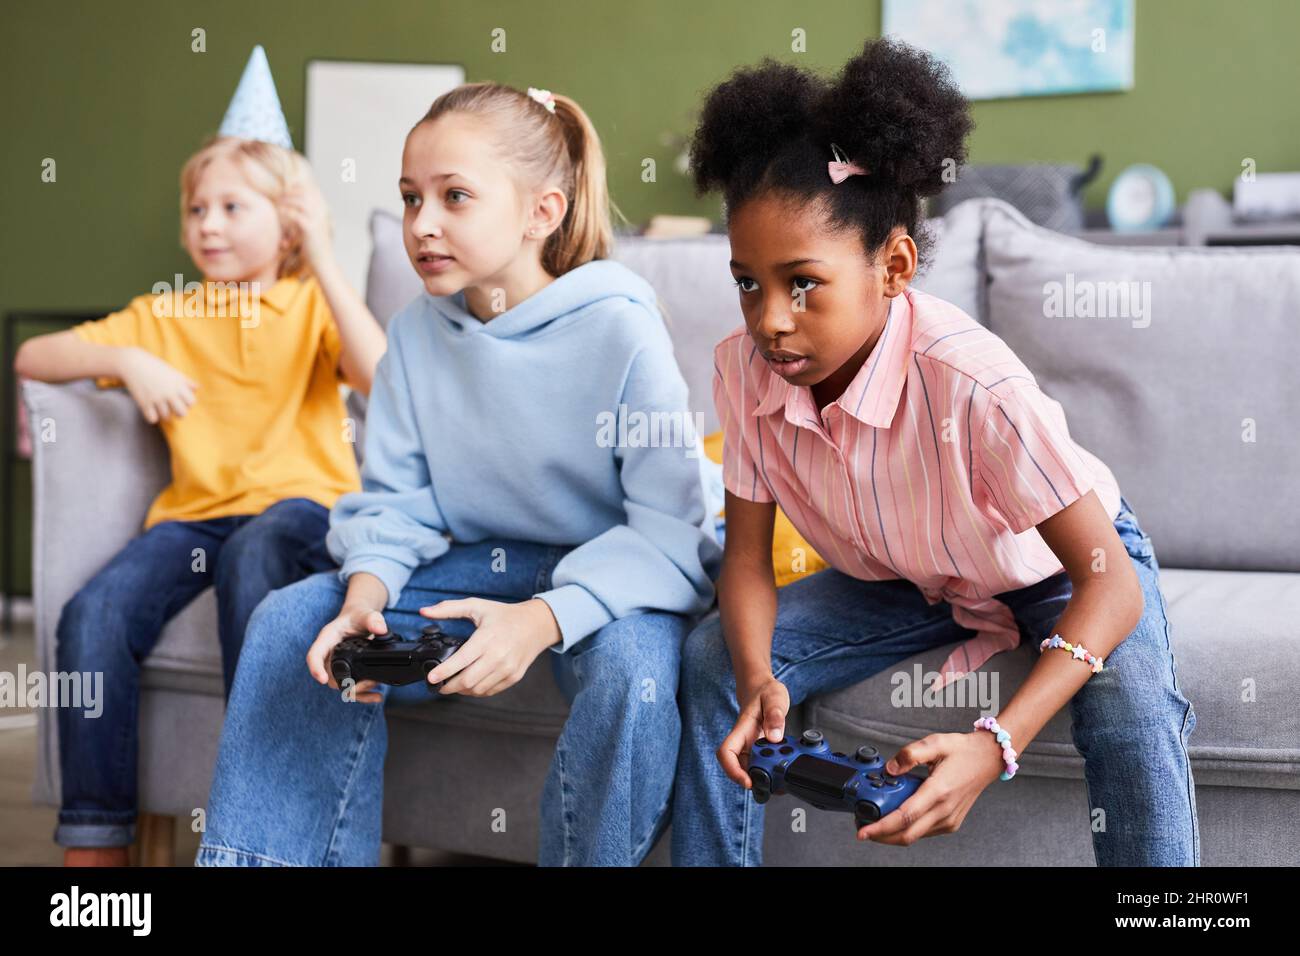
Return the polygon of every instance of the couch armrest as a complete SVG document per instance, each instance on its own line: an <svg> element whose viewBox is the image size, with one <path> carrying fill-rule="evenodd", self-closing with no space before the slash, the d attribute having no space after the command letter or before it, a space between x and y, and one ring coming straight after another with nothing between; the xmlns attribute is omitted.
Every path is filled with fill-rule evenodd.
<svg viewBox="0 0 1300 956"><path fill-rule="evenodd" d="M33 530L32 583L37 667L49 675L56 667L56 629L61 611L66 602L140 530L150 503L171 478L167 447L159 429L146 423L129 395L122 389L100 390L89 380L63 384L24 381L22 396L32 435ZM34 800L57 805L59 792L55 710L37 707L38 747Z"/></svg>

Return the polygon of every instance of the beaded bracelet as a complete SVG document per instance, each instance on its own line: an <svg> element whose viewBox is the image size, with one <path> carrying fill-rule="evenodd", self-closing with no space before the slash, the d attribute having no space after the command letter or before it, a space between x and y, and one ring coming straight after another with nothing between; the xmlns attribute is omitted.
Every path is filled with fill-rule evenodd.
<svg viewBox="0 0 1300 956"><path fill-rule="evenodd" d="M1011 746L1009 733L1003 729L993 717L987 716L976 720L973 725L977 729L986 729L993 733L997 741L1002 747L1002 754L1006 769L1000 774L999 779L1005 781L1011 779L1019 768L1016 758L1017 754Z"/></svg>
<svg viewBox="0 0 1300 956"><path fill-rule="evenodd" d="M1085 661L1091 668L1093 673L1100 672L1103 668L1103 659L1097 657L1088 652L1080 643L1072 645L1061 638L1059 634L1054 634L1051 638L1043 640L1040 645L1040 652L1050 648L1060 648L1070 653L1076 659Z"/></svg>

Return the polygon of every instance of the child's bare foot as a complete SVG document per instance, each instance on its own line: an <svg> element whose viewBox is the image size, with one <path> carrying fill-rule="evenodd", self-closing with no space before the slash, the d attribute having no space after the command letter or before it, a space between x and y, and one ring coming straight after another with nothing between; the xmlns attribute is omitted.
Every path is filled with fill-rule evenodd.
<svg viewBox="0 0 1300 956"><path fill-rule="evenodd" d="M64 867L124 867L129 865L128 847L120 847L88 848L65 848Z"/></svg>

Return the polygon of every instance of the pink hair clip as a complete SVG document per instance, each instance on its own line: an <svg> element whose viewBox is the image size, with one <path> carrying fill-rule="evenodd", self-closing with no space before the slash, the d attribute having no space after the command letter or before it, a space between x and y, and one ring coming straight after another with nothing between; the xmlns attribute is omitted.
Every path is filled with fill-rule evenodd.
<svg viewBox="0 0 1300 956"><path fill-rule="evenodd" d="M556 108L555 100L553 94L548 90L528 87L528 96L542 105L552 113L554 113Z"/></svg>
<svg viewBox="0 0 1300 956"><path fill-rule="evenodd" d="M870 170L849 161L847 157L837 145L832 142L831 146L835 160L828 163L828 171L833 184L839 184L852 175L868 175Z"/></svg>

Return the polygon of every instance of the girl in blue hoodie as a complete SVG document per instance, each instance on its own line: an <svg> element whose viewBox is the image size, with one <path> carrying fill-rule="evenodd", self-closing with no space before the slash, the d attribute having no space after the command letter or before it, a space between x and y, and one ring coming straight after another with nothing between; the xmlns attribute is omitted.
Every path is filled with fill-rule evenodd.
<svg viewBox="0 0 1300 956"><path fill-rule="evenodd" d="M650 285L607 257L613 240L599 138L583 111L568 97L478 82L443 94L407 136L401 170L405 246L426 290L392 320L370 398L360 492L343 496L333 510L326 547L341 567L272 593L253 613L228 706L198 865L374 865L380 857L383 767L387 738L382 702L432 697L421 683L395 689L366 680L341 690L330 674L331 649L350 635L415 635L435 620L469 640L427 678L440 695L492 696L514 685L545 651L570 707L543 790L539 863L635 865L646 855L666 823L680 731L676 694L681 646L694 617L711 607L720 555L706 510L685 387ZM628 424L679 421L677 448Z"/></svg>

